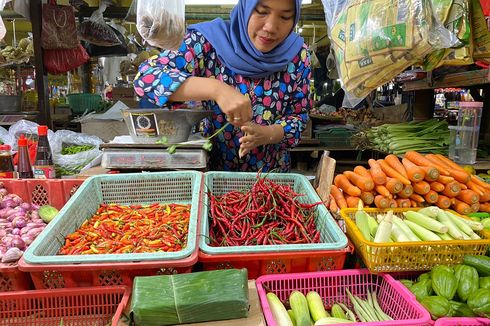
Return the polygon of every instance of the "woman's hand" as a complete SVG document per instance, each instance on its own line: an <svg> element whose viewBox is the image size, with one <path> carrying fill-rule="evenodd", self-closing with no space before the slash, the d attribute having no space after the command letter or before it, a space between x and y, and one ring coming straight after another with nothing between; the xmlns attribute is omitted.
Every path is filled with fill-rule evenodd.
<svg viewBox="0 0 490 326"><path fill-rule="evenodd" d="M250 122L241 127L241 129L244 134L240 139L240 145L239 156L243 157L253 149L257 147L262 145L273 144L280 142L284 136L284 131L282 126L277 124L272 125L268 126L264 126Z"/></svg>
<svg viewBox="0 0 490 326"><path fill-rule="evenodd" d="M242 94L234 88L223 83L221 83L220 87L217 87L215 91L215 100L224 114L226 114L228 121L235 126L243 126L247 123L251 121L252 117L252 110L251 103L250 99L246 96Z"/></svg>

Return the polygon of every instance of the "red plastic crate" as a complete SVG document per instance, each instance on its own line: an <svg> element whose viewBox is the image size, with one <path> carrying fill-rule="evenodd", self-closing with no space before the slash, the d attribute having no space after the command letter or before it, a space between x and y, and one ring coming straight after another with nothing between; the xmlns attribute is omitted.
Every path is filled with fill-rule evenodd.
<svg viewBox="0 0 490 326"><path fill-rule="evenodd" d="M8 192L16 194L27 202L39 205L49 204L60 210L84 181L83 179L50 179L46 180L36 179L0 179L4 186ZM33 285L29 273L23 272L18 269L17 263L9 264L4 264L0 263L0 292L9 291L20 291L32 289Z"/></svg>
<svg viewBox="0 0 490 326"><path fill-rule="evenodd" d="M108 325L117 326L123 310L129 299L129 288L119 286L117 287L97 287L70 289L38 290L8 292L0 293L0 325L17 326L30 326L39 325L48 326L71 325Z"/></svg>
<svg viewBox="0 0 490 326"><path fill-rule="evenodd" d="M321 250L315 251L262 253L232 254L212 255L199 251L199 260L203 265L203 269L207 271L212 270L237 268L235 269L248 268L248 279L255 279L261 275L303 272L312 272L334 270L339 270L343 268L347 255L353 253L354 249L353 245L349 242L347 248L336 250Z"/></svg>

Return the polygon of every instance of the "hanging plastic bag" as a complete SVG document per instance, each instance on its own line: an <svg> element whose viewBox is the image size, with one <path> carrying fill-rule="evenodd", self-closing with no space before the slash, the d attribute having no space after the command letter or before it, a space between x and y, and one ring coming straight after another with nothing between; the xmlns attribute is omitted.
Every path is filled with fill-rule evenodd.
<svg viewBox="0 0 490 326"><path fill-rule="evenodd" d="M30 20L30 7L29 0L15 0L13 4L13 7L14 11L18 13L24 17L28 20Z"/></svg>
<svg viewBox="0 0 490 326"><path fill-rule="evenodd" d="M324 8L329 35L337 66L337 70L346 94L344 98L344 106L351 107L356 105L373 90L389 81L408 67L422 61L431 51L456 46L459 42L457 37L438 22L432 8L432 4L425 0L396 0L388 2L384 0L369 0L360 2L355 0L322 0Z"/></svg>
<svg viewBox="0 0 490 326"><path fill-rule="evenodd" d="M105 23L104 19L103 14L107 7L107 5L103 2L100 3L99 9L95 10L89 19L83 22L79 26L79 35L80 39L95 45L100 46L111 46L120 45L121 43L117 35L111 27Z"/></svg>
<svg viewBox="0 0 490 326"><path fill-rule="evenodd" d="M10 145L12 142L10 134L8 130L3 127L0 126L0 143L2 144L6 144Z"/></svg>
<svg viewBox="0 0 490 326"><path fill-rule="evenodd" d="M88 43L85 46L85 48L90 57L107 56L126 56L128 53L128 47L124 35L119 31L111 26L109 26L117 36L120 42L120 45L110 46L99 46L94 44Z"/></svg>
<svg viewBox="0 0 490 326"><path fill-rule="evenodd" d="M100 144L104 143L99 137L75 132L68 130L58 130L54 135L51 145L54 163L59 166L58 171L65 175L69 175L78 174L85 166L89 164L103 152L99 148Z"/></svg>
<svg viewBox="0 0 490 326"><path fill-rule="evenodd" d="M43 50L44 55L43 58L44 65L47 71L51 74L60 74L65 73L78 67L87 62L90 58L84 47L80 44L78 47L71 49L63 49L47 50Z"/></svg>
<svg viewBox="0 0 490 326"><path fill-rule="evenodd" d="M136 24L138 31L142 37L150 45L164 49L174 50L178 49L181 44L186 31L185 22L185 6L184 1L170 0L147 0L138 2L137 9L137 15Z"/></svg>
<svg viewBox="0 0 490 326"><path fill-rule="evenodd" d="M74 12L72 6L61 6L57 5L55 0L49 0L48 3L42 5L42 19L41 46L45 49L69 49L77 47L80 43L78 38Z"/></svg>
<svg viewBox="0 0 490 326"><path fill-rule="evenodd" d="M0 41L3 40L7 32L7 31L2 18L1 19L1 15L0 18ZM4 10L2 9L4 8L6 3L10 1L11 0L0 0L0 10Z"/></svg>

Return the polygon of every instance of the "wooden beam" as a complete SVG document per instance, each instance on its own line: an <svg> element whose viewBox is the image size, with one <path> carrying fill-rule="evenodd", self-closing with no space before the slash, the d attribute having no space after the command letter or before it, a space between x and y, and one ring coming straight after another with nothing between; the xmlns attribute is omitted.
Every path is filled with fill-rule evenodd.
<svg viewBox="0 0 490 326"><path fill-rule="evenodd" d="M471 86L476 85L485 84L490 82L490 69L479 69L481 70L476 70L458 73L449 74L442 76L439 78L434 78L432 83L426 78L419 80L411 82L405 82L403 86L403 90L407 91L429 89L442 88L459 87L462 85L467 86Z"/></svg>
<svg viewBox="0 0 490 326"><path fill-rule="evenodd" d="M47 73L44 68L43 59L43 53L41 45L42 12L42 0L30 0L30 13L32 26L35 63L36 71L36 76L35 81L38 94L38 106L39 114L37 123L47 125L51 130L53 126L51 118L49 101L48 86L48 80Z"/></svg>

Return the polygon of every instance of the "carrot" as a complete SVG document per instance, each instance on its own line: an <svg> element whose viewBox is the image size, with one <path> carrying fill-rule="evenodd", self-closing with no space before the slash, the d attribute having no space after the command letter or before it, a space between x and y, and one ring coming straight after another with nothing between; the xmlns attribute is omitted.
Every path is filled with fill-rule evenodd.
<svg viewBox="0 0 490 326"><path fill-rule="evenodd" d="M412 184L414 192L421 195L425 195L426 194L431 190L430 185L428 182L424 181L422 181Z"/></svg>
<svg viewBox="0 0 490 326"><path fill-rule="evenodd" d="M429 181L436 181L440 175L439 171L437 168L433 167L423 166L419 166L425 173L425 180Z"/></svg>
<svg viewBox="0 0 490 326"><path fill-rule="evenodd" d="M371 180L372 180L372 176L368 169L367 170L364 166L358 165L352 170L356 173Z"/></svg>
<svg viewBox="0 0 490 326"><path fill-rule="evenodd" d="M431 189L437 192L441 192L445 189L445 185L439 182L435 181L434 181L430 183L430 185Z"/></svg>
<svg viewBox="0 0 490 326"><path fill-rule="evenodd" d="M483 189L471 180L466 184L468 188L474 191L481 197L483 197L485 192Z"/></svg>
<svg viewBox="0 0 490 326"><path fill-rule="evenodd" d="M425 175L425 171L420 167L415 164L406 158L402 158L402 164L403 164L407 173L409 179L414 182L422 181L424 179Z"/></svg>
<svg viewBox="0 0 490 326"><path fill-rule="evenodd" d="M419 203L417 201L413 200L410 199L411 207L415 208L418 207L419 207Z"/></svg>
<svg viewBox="0 0 490 326"><path fill-rule="evenodd" d="M382 185L386 183L387 179L386 181L387 176L386 175L377 161L373 159L368 159L368 163L370 167L370 172L372 176L374 183L378 185Z"/></svg>
<svg viewBox="0 0 490 326"><path fill-rule="evenodd" d="M351 196L360 196L361 192L361 191L358 187L353 185L346 176L342 174L339 174L335 176L334 181L334 185L335 185L342 190L342 191Z"/></svg>
<svg viewBox="0 0 490 326"><path fill-rule="evenodd" d="M392 195L388 189L383 185L376 185L375 188L376 192L381 195L386 197L391 198L392 196Z"/></svg>
<svg viewBox="0 0 490 326"><path fill-rule="evenodd" d="M455 199L455 204L452 206L454 210L460 214L465 215L470 214L471 212L471 206L466 203L459 200Z"/></svg>
<svg viewBox="0 0 490 326"><path fill-rule="evenodd" d="M450 207L451 206L451 202L449 198L449 197L443 195L439 195L439 197L436 204L439 208L446 209Z"/></svg>
<svg viewBox="0 0 490 326"><path fill-rule="evenodd" d="M468 189L467 185L463 183L459 183L461 190L467 190Z"/></svg>
<svg viewBox="0 0 490 326"><path fill-rule="evenodd" d="M480 195L480 202L486 202L490 201L490 193L489 191L485 191L481 197Z"/></svg>
<svg viewBox="0 0 490 326"><path fill-rule="evenodd" d="M439 170L440 174L448 176L450 175L450 173L446 167L440 163L439 159L436 158L434 154L427 154L426 153L425 158L431 162L432 162L432 166L434 166Z"/></svg>
<svg viewBox="0 0 490 326"><path fill-rule="evenodd" d="M456 181L446 183L444 191L441 193L443 194L451 198L451 197L455 197L458 196L461 191L461 189L458 182Z"/></svg>
<svg viewBox="0 0 490 326"><path fill-rule="evenodd" d="M456 197L457 199L466 203L470 205L475 203L479 202L480 198L480 196L475 192L471 190L461 190L459 194Z"/></svg>
<svg viewBox="0 0 490 326"><path fill-rule="evenodd" d="M395 178L399 180L404 184L407 185L411 184L410 180L394 169L385 161L382 159L377 160L377 161L381 167L384 173L389 177Z"/></svg>
<svg viewBox="0 0 490 326"><path fill-rule="evenodd" d="M346 198L347 206L350 208L357 208L360 200L362 200L358 197L354 196L347 196Z"/></svg>
<svg viewBox="0 0 490 326"><path fill-rule="evenodd" d="M454 181L454 178L453 177L440 175L437 180L439 182L445 184L447 184Z"/></svg>
<svg viewBox="0 0 490 326"><path fill-rule="evenodd" d="M410 200L408 199L399 198L397 199L396 200L398 207L403 208L410 208L411 204Z"/></svg>
<svg viewBox="0 0 490 326"><path fill-rule="evenodd" d="M347 208L348 208L347 203L342 193L336 185L332 185L331 188L330 192L340 209Z"/></svg>
<svg viewBox="0 0 490 326"><path fill-rule="evenodd" d="M373 189L374 189L374 183L371 178L367 178L354 172L350 171L346 171L342 173L348 178L350 182L357 186L362 191L369 191Z"/></svg>
<svg viewBox="0 0 490 326"><path fill-rule="evenodd" d="M471 181L475 183L479 186L487 190L488 191L490 191L490 184L487 183L478 177L473 175L471 177Z"/></svg>
<svg viewBox="0 0 490 326"><path fill-rule="evenodd" d="M365 205L369 205L373 203L374 201L374 196L372 192L361 192L361 196L360 197L363 202Z"/></svg>
<svg viewBox="0 0 490 326"><path fill-rule="evenodd" d="M391 194L396 194L403 190L404 185L403 185L401 181L395 178L391 178L390 177L386 178L388 179L386 184L385 186Z"/></svg>
<svg viewBox="0 0 490 326"><path fill-rule="evenodd" d="M421 154L415 151L407 151L404 156L406 158L415 164L419 166L431 167L435 167L434 166L430 160L429 160Z"/></svg>
<svg viewBox="0 0 490 326"><path fill-rule="evenodd" d="M437 201L439 196L438 193L433 190L430 190L429 192L424 195L424 199L425 199L427 203L431 204L435 204Z"/></svg>
<svg viewBox="0 0 490 326"><path fill-rule="evenodd" d="M481 203L480 206L479 211L483 212L487 212L490 213L490 203Z"/></svg>
<svg viewBox="0 0 490 326"><path fill-rule="evenodd" d="M413 193L415 194L413 194L409 197L410 199L415 201L419 203L421 203L425 202L425 200L421 195L417 194Z"/></svg>
<svg viewBox="0 0 490 326"><path fill-rule="evenodd" d="M393 155L394 154L389 154L388 156L387 154L384 160L394 169L405 177L405 178L409 179L407 172L404 165L401 163L397 156Z"/></svg>
<svg viewBox="0 0 490 326"><path fill-rule="evenodd" d="M390 199L381 195L376 195L374 201L376 207L381 209L388 208L390 204Z"/></svg>
<svg viewBox="0 0 490 326"><path fill-rule="evenodd" d="M398 205L395 199L391 198L393 199L390 199L389 204L389 208L397 208L398 206Z"/></svg>
<svg viewBox="0 0 490 326"><path fill-rule="evenodd" d="M410 185L406 185L401 192L400 191L397 195L402 198L409 198L413 193L413 187Z"/></svg>
<svg viewBox="0 0 490 326"><path fill-rule="evenodd" d="M470 179L470 174L458 165L449 159L444 156L440 154L429 154L435 159L433 160L438 160L441 164L442 166L446 167L452 177L456 180L462 183L467 183Z"/></svg>
<svg viewBox="0 0 490 326"><path fill-rule="evenodd" d="M336 202L334 197L330 194L329 196L330 196L329 208L330 212L334 213L338 212L339 208Z"/></svg>
<svg viewBox="0 0 490 326"><path fill-rule="evenodd" d="M479 203L473 203L475 204L471 204L470 206L472 213L477 212L481 209L480 208L481 204Z"/></svg>

